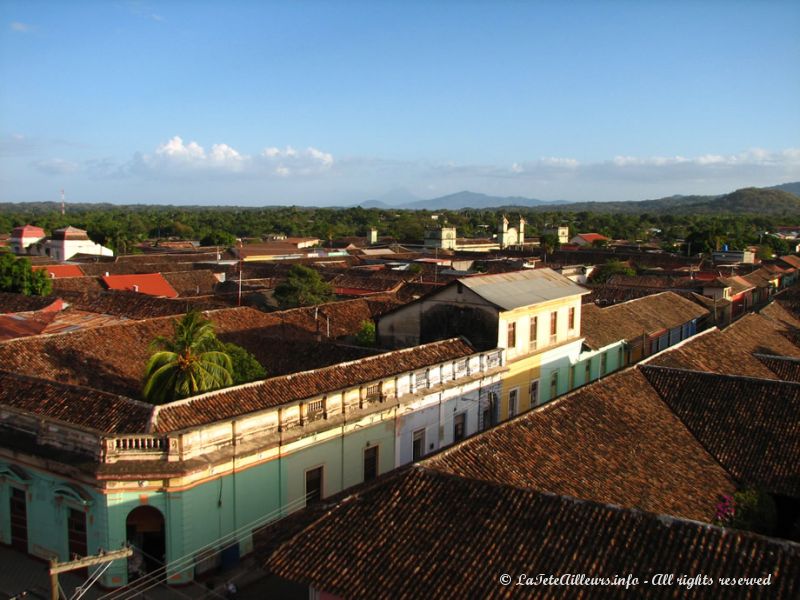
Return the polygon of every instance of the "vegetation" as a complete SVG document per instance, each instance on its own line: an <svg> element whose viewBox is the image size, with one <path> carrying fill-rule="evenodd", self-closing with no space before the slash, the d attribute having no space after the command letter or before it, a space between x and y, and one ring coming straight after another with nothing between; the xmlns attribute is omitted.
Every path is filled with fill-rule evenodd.
<svg viewBox="0 0 800 600"><path fill-rule="evenodd" d="M287 280L281 283L275 288L274 296L279 306L283 309L320 304L334 300L333 292L331 286L324 282L317 271L302 265L293 265L288 273Z"/></svg>
<svg viewBox="0 0 800 600"><path fill-rule="evenodd" d="M146 365L143 392L144 398L151 403L159 404L213 390L233 384L233 365L230 355L217 349L220 343L214 332L213 324L196 311L191 311L182 318L174 322L174 334L172 340L159 335L150 345L156 350Z"/></svg>
<svg viewBox="0 0 800 600"><path fill-rule="evenodd" d="M372 347L376 345L376 327L374 322L370 320L366 320L361 323L361 327L356 336L356 342L359 346Z"/></svg>
<svg viewBox="0 0 800 600"><path fill-rule="evenodd" d="M754 532L765 535L774 535L777 522L777 508L774 500L770 494L758 489L746 489L735 492L732 496L722 496L716 507L715 524Z"/></svg>
<svg viewBox="0 0 800 600"><path fill-rule="evenodd" d="M226 354L230 357L232 364L232 373L233 385L238 385L254 381L262 380L267 377L267 372L254 356L244 348L232 343L220 343L218 349Z"/></svg>
<svg viewBox="0 0 800 600"><path fill-rule="evenodd" d="M253 208L233 207L119 206L108 204L70 204L64 217L55 203L0 204L0 232L9 232L13 227L30 223L49 231L69 224L86 230L92 239L117 251L132 251L137 244L147 239L177 238L198 240L207 245L229 246L237 239L259 239L271 234L319 238L325 244L338 237L364 235L370 227L376 227L380 234L404 242L421 241L425 228L444 223L457 228L460 237L485 237L497 232L503 212L514 220L518 214L526 218L528 235L536 235L547 226L569 225L570 235L581 232L597 232L613 239L649 241L655 232L668 249L694 254L727 244L731 250L740 250L746 245L759 243L765 231L774 231L778 225L796 225L800 220L800 197L778 189L745 188L724 196L683 196L636 202L578 203L554 206L448 210L404 210L354 207L340 208L307 208L292 206ZM551 253L556 248L547 237L545 243ZM690 238L691 244L675 245ZM765 238L764 243L778 243Z"/></svg>
<svg viewBox="0 0 800 600"><path fill-rule="evenodd" d="M45 296L50 294L52 290L52 283L45 270L33 270L30 262L26 257L18 258L11 254L0 254L0 291L30 295Z"/></svg>
<svg viewBox="0 0 800 600"><path fill-rule="evenodd" d="M602 265L596 267L590 276L589 281L594 284L604 284L612 277L616 275L624 275L631 276L636 274L636 271L627 264L618 260L611 260Z"/></svg>

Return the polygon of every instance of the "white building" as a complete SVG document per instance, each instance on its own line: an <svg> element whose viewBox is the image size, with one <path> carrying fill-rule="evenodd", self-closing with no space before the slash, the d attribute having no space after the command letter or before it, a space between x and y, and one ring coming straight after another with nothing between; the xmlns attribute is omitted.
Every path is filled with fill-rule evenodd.
<svg viewBox="0 0 800 600"><path fill-rule="evenodd" d="M31 246L47 238L44 230L38 227L27 224L20 227L14 228L9 239L9 246L11 251L16 254L29 254Z"/></svg>
<svg viewBox="0 0 800 600"><path fill-rule="evenodd" d="M112 250L90 240L86 231L69 226L54 231L51 237L42 239L30 248L30 253L42 256L48 256L56 260L65 261L78 254L84 254L102 256L113 256L114 254Z"/></svg>

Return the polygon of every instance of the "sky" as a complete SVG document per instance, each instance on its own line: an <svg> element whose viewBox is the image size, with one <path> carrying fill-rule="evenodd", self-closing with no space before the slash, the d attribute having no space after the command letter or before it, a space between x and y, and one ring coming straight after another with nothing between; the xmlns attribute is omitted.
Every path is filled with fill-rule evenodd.
<svg viewBox="0 0 800 600"><path fill-rule="evenodd" d="M717 194L748 186L768 186L800 179L800 2L714 0L591 1L313 1L177 0L162 1L0 0L0 202L57 201L63 188L69 202L259 205L284 204L329 205L408 195L426 199L466 190L495 195L574 201L640 200L678 194Z"/></svg>

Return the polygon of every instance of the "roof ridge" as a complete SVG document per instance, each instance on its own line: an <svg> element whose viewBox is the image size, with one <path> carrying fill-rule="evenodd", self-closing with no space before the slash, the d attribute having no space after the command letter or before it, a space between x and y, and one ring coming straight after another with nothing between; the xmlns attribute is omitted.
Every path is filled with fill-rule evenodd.
<svg viewBox="0 0 800 600"><path fill-rule="evenodd" d="M440 340L426 344L363 357L318 368L281 375L271 377L238 385L225 387L166 403L158 405L155 417L162 409L175 407L184 405L194 401L245 388L262 386L269 382L281 380L290 381L294 378L332 371L364 361L370 361L384 358L390 354L409 353L418 351L422 348L459 341L465 344L475 353L480 353L463 337Z"/></svg>
<svg viewBox="0 0 800 600"><path fill-rule="evenodd" d="M757 382L772 385L781 385L800 386L800 382L791 381L764 377L758 377L725 373L721 373L676 367L646 364L641 363L637 366L643 369L665 371L679 372L711 377L722 378L730 380L743 380ZM792 359L795 360L800 362L800 359Z"/></svg>

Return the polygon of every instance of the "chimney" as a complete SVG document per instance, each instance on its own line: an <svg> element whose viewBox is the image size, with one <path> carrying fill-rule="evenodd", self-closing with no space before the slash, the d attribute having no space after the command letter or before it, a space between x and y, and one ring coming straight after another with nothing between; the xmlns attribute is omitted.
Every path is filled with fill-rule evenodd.
<svg viewBox="0 0 800 600"><path fill-rule="evenodd" d="M107 270L104 274L105 277L108 277L110 274Z"/></svg>
<svg viewBox="0 0 800 600"><path fill-rule="evenodd" d="M135 284L132 287L133 291L135 292L139 292L139 286Z"/></svg>
<svg viewBox="0 0 800 600"><path fill-rule="evenodd" d="M369 245L373 245L377 244L378 238L378 229L373 227L369 229L368 236L368 240L367 240Z"/></svg>

